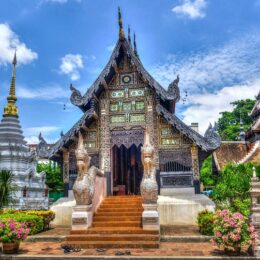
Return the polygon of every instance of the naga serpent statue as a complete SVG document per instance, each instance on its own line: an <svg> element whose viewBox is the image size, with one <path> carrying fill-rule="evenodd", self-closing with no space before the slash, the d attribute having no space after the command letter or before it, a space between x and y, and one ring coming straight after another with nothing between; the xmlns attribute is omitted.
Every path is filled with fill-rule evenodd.
<svg viewBox="0 0 260 260"><path fill-rule="evenodd" d="M85 147L84 146L83 138L80 132L79 133L78 145L75 152L77 163L78 173L77 178L73 186L73 191L76 202L76 205L91 205L93 199L95 187L95 183L96 175L104 177L104 173L101 170L94 166L90 166L90 161L91 157L89 156L87 151Z"/></svg>
<svg viewBox="0 0 260 260"><path fill-rule="evenodd" d="M148 132L146 128L145 133L144 140L144 144L142 148L142 162L144 170L143 175L142 181L140 186L141 192L141 194L144 200L144 203L148 204L152 204L157 203L158 193L158 186L156 180L156 170L154 158L154 147L151 145L150 141L150 137Z"/></svg>

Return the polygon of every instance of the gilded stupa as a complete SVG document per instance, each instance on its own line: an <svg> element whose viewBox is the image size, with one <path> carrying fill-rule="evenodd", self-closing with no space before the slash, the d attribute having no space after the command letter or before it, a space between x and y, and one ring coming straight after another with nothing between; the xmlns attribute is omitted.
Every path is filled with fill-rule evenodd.
<svg viewBox="0 0 260 260"><path fill-rule="evenodd" d="M13 59L13 64L12 75L9 93L7 99L7 103L4 108L3 117L0 124L0 170L6 169L11 171L15 176L15 183L17 186L17 190L13 195L15 201L13 205L9 205L9 207L20 209L48 209L48 190L45 184L45 173L36 173L36 156L35 152L30 150L24 138L20 123L18 117L18 109L16 103L17 99L15 91L16 89L16 65L17 63L16 52Z"/></svg>

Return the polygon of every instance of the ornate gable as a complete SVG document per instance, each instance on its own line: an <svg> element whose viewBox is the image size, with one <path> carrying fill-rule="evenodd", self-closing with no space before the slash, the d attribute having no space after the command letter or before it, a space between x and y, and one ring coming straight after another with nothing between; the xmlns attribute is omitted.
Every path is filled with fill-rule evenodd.
<svg viewBox="0 0 260 260"><path fill-rule="evenodd" d="M175 90L176 91L168 91L159 84L145 69L127 39L121 40L119 39L108 62L106 66L101 73L94 83L90 86L87 92L82 96L80 92L75 88L71 88L72 92L71 97L71 101L74 105L79 107L82 111L86 111L88 109L91 99L95 96L99 97L102 91L107 88L108 84L112 82L111 81L116 73L120 73L125 72L135 71L136 77L141 79L145 83L152 89L156 92L157 96L163 101L173 101L177 102L179 99L179 92Z"/></svg>

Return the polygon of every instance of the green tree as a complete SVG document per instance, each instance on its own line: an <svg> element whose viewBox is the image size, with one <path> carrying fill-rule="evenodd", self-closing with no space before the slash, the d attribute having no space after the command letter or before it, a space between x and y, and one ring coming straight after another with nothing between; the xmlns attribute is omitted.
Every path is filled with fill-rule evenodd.
<svg viewBox="0 0 260 260"><path fill-rule="evenodd" d="M238 164L240 165L232 164L227 164L221 172L220 175L219 180L214 190L213 195L213 199L217 205L217 206L222 207L227 207L231 209L231 211L238 211L245 215L249 215L250 198L248 192L250 188L250 183L253 171L253 163L246 163L244 164ZM258 179L260 175L260 168L258 165L256 168Z"/></svg>
<svg viewBox="0 0 260 260"><path fill-rule="evenodd" d="M224 140L236 140L236 138L239 134L240 130L240 116L242 120L245 132L247 130L248 130L252 122L252 120L248 114L252 109L255 103L255 101L253 100L248 99L244 100L239 100L231 103L234 107L232 111L230 112L224 111L226 112L220 112L221 116L218 121L218 131L223 141Z"/></svg>
<svg viewBox="0 0 260 260"><path fill-rule="evenodd" d="M200 179L203 184L205 187L210 186L215 186L216 182L216 176L215 178L212 174L212 156L209 156L203 163L200 172Z"/></svg>
<svg viewBox="0 0 260 260"><path fill-rule="evenodd" d="M46 183L48 186L52 191L62 190L63 188L63 180L60 167L57 166L57 164L50 161L49 163L38 163L37 166L37 172L45 172L46 174Z"/></svg>
<svg viewBox="0 0 260 260"><path fill-rule="evenodd" d="M14 203L15 199L14 200L14 195L13 193L17 190L17 186L14 184L15 180L14 175L11 171L7 170L1 170L0 173L0 209L3 209L1 208L6 207Z"/></svg>

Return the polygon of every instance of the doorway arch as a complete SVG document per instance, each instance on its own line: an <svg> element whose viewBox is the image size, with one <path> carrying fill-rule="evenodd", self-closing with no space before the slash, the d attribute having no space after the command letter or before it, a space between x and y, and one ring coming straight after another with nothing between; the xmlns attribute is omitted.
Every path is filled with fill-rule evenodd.
<svg viewBox="0 0 260 260"><path fill-rule="evenodd" d="M115 144L112 148L112 172L113 188L116 189L116 187L121 187L121 191L120 195L132 195L140 195L140 186L143 175L143 166L141 160L141 149L142 145L141 144L137 146L133 144L128 148L123 144L119 146Z"/></svg>

